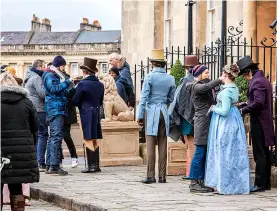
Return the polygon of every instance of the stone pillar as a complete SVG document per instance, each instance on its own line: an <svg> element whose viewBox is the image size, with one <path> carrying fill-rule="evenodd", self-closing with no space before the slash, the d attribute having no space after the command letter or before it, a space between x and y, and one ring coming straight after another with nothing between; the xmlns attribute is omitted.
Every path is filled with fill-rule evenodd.
<svg viewBox="0 0 277 211"><path fill-rule="evenodd" d="M167 175L186 175L186 161L187 155L186 157L187 149L187 145L186 145L179 141L180 142L175 142L169 138L168 139L168 154L167 171Z"/></svg>
<svg viewBox="0 0 277 211"><path fill-rule="evenodd" d="M196 11L194 15L196 21L194 27L193 33L195 34L195 47L202 49L205 46L206 42L206 27L203 27L203 23L205 25L207 22L207 1L198 0L196 4L194 6L196 7Z"/></svg>
<svg viewBox="0 0 277 211"><path fill-rule="evenodd" d="M249 44L252 37L252 41L253 45L256 45L257 43L257 1L255 0L244 0L243 3L243 34ZM253 51L252 54L252 58L254 61L255 63L256 59L256 51ZM247 48L246 51L246 55L250 55L250 48Z"/></svg>
<svg viewBox="0 0 277 211"><path fill-rule="evenodd" d="M23 62L19 62L18 64L17 62L17 74L16 72L17 77L22 78L23 79L25 75L24 72L24 63Z"/></svg>
<svg viewBox="0 0 277 211"><path fill-rule="evenodd" d="M154 3L154 48L157 49L163 49L164 47L164 1L159 0L155 0Z"/></svg>

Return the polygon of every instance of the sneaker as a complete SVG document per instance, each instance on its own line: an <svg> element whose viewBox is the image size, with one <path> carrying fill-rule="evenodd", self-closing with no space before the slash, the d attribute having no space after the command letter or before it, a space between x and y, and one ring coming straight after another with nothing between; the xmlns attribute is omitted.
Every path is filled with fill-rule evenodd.
<svg viewBox="0 0 277 211"><path fill-rule="evenodd" d="M56 168L58 169L51 167L50 168L48 172L48 174L58 174L59 176L63 176L68 175L68 172L66 171L61 168Z"/></svg>
<svg viewBox="0 0 277 211"><path fill-rule="evenodd" d="M72 158L71 160L72 162L71 167L74 168L78 166L78 159L76 158Z"/></svg>
<svg viewBox="0 0 277 211"><path fill-rule="evenodd" d="M38 169L39 167L39 172L45 172L46 168L46 165L44 164L39 164Z"/></svg>

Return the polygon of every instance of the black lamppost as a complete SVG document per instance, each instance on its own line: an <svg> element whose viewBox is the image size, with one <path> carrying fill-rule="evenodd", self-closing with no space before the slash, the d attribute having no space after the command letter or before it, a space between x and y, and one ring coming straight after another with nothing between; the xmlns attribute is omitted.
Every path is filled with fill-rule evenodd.
<svg viewBox="0 0 277 211"><path fill-rule="evenodd" d="M188 0L187 4L184 6L188 6L188 33L187 38L188 36L188 42L187 46L188 52L187 52L189 55L193 53L193 26L192 21L193 23L192 14L193 14L192 9L193 4L197 3L192 0Z"/></svg>
<svg viewBox="0 0 277 211"><path fill-rule="evenodd" d="M226 0L222 0L222 9L221 13L222 11L221 18L222 22L221 23L221 43L222 45L220 51L221 49L220 66L220 70L222 70L222 69L225 64L226 51L225 50L224 45L226 45L225 41L226 41L225 37L226 37L227 20L226 16L227 18L227 2Z"/></svg>

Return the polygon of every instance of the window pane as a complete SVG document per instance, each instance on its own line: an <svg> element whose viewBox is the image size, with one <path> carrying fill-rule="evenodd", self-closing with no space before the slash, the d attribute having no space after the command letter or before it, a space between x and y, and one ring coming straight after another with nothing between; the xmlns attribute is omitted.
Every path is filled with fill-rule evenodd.
<svg viewBox="0 0 277 211"><path fill-rule="evenodd" d="M108 73L108 64L107 63L103 63L101 64L102 74L104 74Z"/></svg>
<svg viewBox="0 0 277 211"><path fill-rule="evenodd" d="M79 72L78 67L78 63L71 63L71 76L74 76L72 77L77 76L78 76Z"/></svg>

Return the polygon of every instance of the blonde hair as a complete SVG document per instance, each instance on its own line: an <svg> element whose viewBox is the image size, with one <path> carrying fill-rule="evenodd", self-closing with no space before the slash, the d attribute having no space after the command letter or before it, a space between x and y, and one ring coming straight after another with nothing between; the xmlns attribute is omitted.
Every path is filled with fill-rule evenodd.
<svg viewBox="0 0 277 211"><path fill-rule="evenodd" d="M1 86L9 85L12 86L18 86L18 83L17 82L11 73L7 72L0 74L0 82Z"/></svg>
<svg viewBox="0 0 277 211"><path fill-rule="evenodd" d="M14 76L16 76L16 71L13 67L9 66L8 65L5 69L11 74Z"/></svg>

